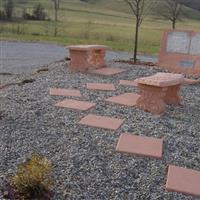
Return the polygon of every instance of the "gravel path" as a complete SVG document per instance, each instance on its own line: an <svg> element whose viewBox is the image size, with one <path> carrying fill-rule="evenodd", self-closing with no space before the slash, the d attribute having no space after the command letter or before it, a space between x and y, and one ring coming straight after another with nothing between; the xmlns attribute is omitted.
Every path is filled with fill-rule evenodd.
<svg viewBox="0 0 200 200"><path fill-rule="evenodd" d="M176 193L170 193L166 192L164 186L166 179L167 165L172 164L193 169L200 170L200 126L199 122L200 112L200 85L186 86L182 88L181 96L183 98L181 106L168 106L164 116L160 117L132 108L111 104L103 101L106 97L127 92L137 92L136 88L131 87L117 86L119 79L132 79L146 75L154 74L157 70L150 67L136 66L109 62L109 66L126 68L128 71L117 75L109 77L104 77L95 75L76 73L70 73L64 62L59 62L49 67L49 72L42 72L32 76L36 81L32 83L28 83L21 86L12 86L1 91L0 133L0 186L2 186L2 181L8 174L12 174L16 169L16 165L21 162L34 151L43 154L54 163L54 175L56 180L55 191L56 193L55 200L111 200L184 200L195 200L197 198ZM164 138L164 154L162 160L120 154L115 152L116 144L121 133L128 132L139 135L152 136L160 138ZM59 100L65 99L61 97L49 96L49 87L74 88L80 89L83 95L82 99L97 103L96 107L86 112L78 112L52 106ZM115 132L106 130L82 126L77 124L80 119L88 113L91 113L127 119L122 127ZM117 87L117 91L111 92L96 92L85 89L86 82L95 82L114 83Z"/></svg>

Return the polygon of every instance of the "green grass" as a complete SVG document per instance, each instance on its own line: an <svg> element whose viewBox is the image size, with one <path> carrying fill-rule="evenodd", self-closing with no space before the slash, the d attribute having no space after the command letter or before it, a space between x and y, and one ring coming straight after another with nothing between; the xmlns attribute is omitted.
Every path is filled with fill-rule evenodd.
<svg viewBox="0 0 200 200"><path fill-rule="evenodd" d="M53 38L54 24L52 21L30 21L10 22L0 23L0 36L2 40L12 40L35 41L50 42L64 45L75 44L91 44L95 43L107 45L116 50L132 51L133 45L134 23L135 25L134 17L130 14L129 9L124 3L112 0L100 0L98 4L82 4L78 0L66 1L62 4L59 16L58 36ZM159 50L161 38L162 38L163 30L170 28L170 22L158 19L154 16L148 16L140 28L139 47L139 52L149 54L157 54ZM180 29L190 29L198 31L199 29L199 20L186 19L181 22L178 22L177 27ZM48 15L53 19L53 5L45 0L42 0L42 2L48 10ZM34 7L34 1L30 1L29 4L22 4L26 7ZM18 16L22 10L18 5L15 10L17 14Z"/></svg>

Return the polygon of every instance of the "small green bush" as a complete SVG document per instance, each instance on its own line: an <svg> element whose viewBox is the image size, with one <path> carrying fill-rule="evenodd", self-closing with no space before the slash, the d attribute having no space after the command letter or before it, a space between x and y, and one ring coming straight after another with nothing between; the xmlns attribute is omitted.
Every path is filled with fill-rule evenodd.
<svg viewBox="0 0 200 200"><path fill-rule="evenodd" d="M11 180L12 184L16 189L18 194L23 198L21 199L50 199L50 197L48 197L50 193L50 188L51 188L53 184L53 180L51 175L52 169L52 165L50 161L49 161L44 157L38 154L33 154L30 159L29 159L25 162L19 165L17 171L15 175Z"/></svg>

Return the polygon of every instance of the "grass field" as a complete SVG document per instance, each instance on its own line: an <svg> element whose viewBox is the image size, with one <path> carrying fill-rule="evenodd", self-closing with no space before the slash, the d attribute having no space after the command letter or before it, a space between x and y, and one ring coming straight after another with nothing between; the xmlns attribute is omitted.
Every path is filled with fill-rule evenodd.
<svg viewBox="0 0 200 200"><path fill-rule="evenodd" d="M119 50L132 51L134 28L134 18L130 13L129 9L124 2L115 0L100 0L98 4L93 4L81 3L78 0L68 1L67 0L62 2L59 14L58 37L53 37L54 25L53 21L30 21L0 22L0 36L2 40L12 40L37 41L44 41L62 44L64 45L73 44L83 44L90 43L88 44L96 43L108 45L115 50ZM170 28L170 22L160 19L156 16L149 15L141 26L139 41L139 50L141 53L152 54L157 54L159 50L160 42L162 35L164 29ZM177 23L177 29L190 29L198 31L200 30L200 20L188 19L183 19L183 21ZM53 20L53 4L46 0L41 0L49 17ZM15 9L15 16L19 16L22 11L22 4L16 4ZM29 3L24 3L23 6L30 10L36 3L36 1L29 1Z"/></svg>

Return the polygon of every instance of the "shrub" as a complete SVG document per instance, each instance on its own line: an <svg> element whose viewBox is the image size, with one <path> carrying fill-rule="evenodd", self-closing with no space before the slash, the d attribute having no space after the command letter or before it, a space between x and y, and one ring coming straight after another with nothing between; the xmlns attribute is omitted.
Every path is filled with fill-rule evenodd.
<svg viewBox="0 0 200 200"><path fill-rule="evenodd" d="M40 3L38 4L37 4L33 11L33 16L35 19L36 20L45 20L46 16L46 13L44 12L44 8Z"/></svg>
<svg viewBox="0 0 200 200"><path fill-rule="evenodd" d="M45 10L43 6L39 3L39 4L36 5L32 12L32 14L26 12L26 9L23 9L23 13L22 15L23 19L32 20L45 20L47 16L45 12Z"/></svg>
<svg viewBox="0 0 200 200"><path fill-rule="evenodd" d="M115 41L115 36L111 34L106 34L105 37L106 40L109 41Z"/></svg>
<svg viewBox="0 0 200 200"><path fill-rule="evenodd" d="M34 18L31 14L27 13L23 13L23 19L30 20L34 20Z"/></svg>
<svg viewBox="0 0 200 200"><path fill-rule="evenodd" d="M0 20L5 20L6 18L5 12L1 10L0 11Z"/></svg>
<svg viewBox="0 0 200 200"><path fill-rule="evenodd" d="M33 154L30 159L27 159L27 161L19 165L16 173L14 177L11 178L11 184L16 190L21 199L50 199L52 193L50 192L50 188L53 184L53 180L51 176L52 169L52 165L50 161L49 161L44 157L38 154Z"/></svg>

